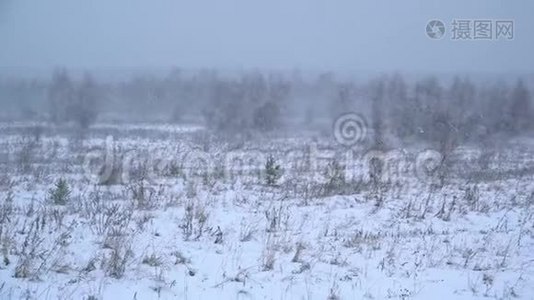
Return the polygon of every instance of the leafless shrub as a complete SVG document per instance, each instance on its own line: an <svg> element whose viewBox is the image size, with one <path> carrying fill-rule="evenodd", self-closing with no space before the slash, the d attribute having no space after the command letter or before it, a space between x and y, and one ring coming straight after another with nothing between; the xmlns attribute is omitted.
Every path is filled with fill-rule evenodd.
<svg viewBox="0 0 534 300"><path fill-rule="evenodd" d="M182 264L190 264L191 262L191 260L190 259L185 257L182 252L181 252L177 250L172 252L171 255L175 257L175 265Z"/></svg>
<svg viewBox="0 0 534 300"><path fill-rule="evenodd" d="M300 205L303 206L308 206L312 199L316 199L324 197L324 184L320 183L310 182L304 177L295 176L287 179L282 183L282 189L289 195L293 198L298 198L302 199Z"/></svg>
<svg viewBox="0 0 534 300"><path fill-rule="evenodd" d="M151 172L155 171L151 169L151 163L147 157L151 157L149 153L143 152L145 153L139 153L134 159L130 165L128 171L127 176L129 181L142 181L146 179L151 179Z"/></svg>
<svg viewBox="0 0 534 300"><path fill-rule="evenodd" d="M102 266L108 276L118 279L122 278L126 271L127 264L131 260L133 256L133 252L131 246L131 240L124 236L122 236L113 240L113 242L110 246L112 252L107 256L106 256L102 262Z"/></svg>
<svg viewBox="0 0 534 300"><path fill-rule="evenodd" d="M297 269L292 271L293 274L300 274L311 269L311 267L310 263L306 262L301 262L299 268Z"/></svg>
<svg viewBox="0 0 534 300"><path fill-rule="evenodd" d="M217 226L217 230L211 235L215 236L215 240L214 243L217 244L222 244L223 242L223 237L224 235L220 227L221 226Z"/></svg>
<svg viewBox="0 0 534 300"><path fill-rule="evenodd" d="M120 228L128 228L133 214L133 207L115 202L108 198L104 199L105 195L100 190L96 189L86 197L82 197L80 202L81 202L80 208L81 216L89 220L89 225L92 232L100 236L106 236L112 231L116 231Z"/></svg>
<svg viewBox="0 0 534 300"><path fill-rule="evenodd" d="M158 204L158 192L154 188L146 186L146 184L142 181L133 184L129 186L129 190L135 207L142 210L151 210L157 208Z"/></svg>
<svg viewBox="0 0 534 300"><path fill-rule="evenodd" d="M380 260L378 267L381 271L386 272L386 275L389 277L393 276L397 267L397 256L395 250L395 243L394 241L386 252L384 257Z"/></svg>
<svg viewBox="0 0 534 300"><path fill-rule="evenodd" d="M252 240L254 235L255 234L257 230L256 227L250 224L246 224L243 222L245 221L241 222L241 227L239 239L242 242L247 242Z"/></svg>
<svg viewBox="0 0 534 300"><path fill-rule="evenodd" d="M362 252L363 246L367 246L369 248L373 250L379 250L381 247L381 235L361 230L358 230L347 239L344 241L343 245L348 248L355 248Z"/></svg>
<svg viewBox="0 0 534 300"><path fill-rule="evenodd" d="M150 213L143 213L141 214L136 216L135 219L136 223L136 227L141 233L145 228L145 226L150 220L154 218L154 215Z"/></svg>
<svg viewBox="0 0 534 300"><path fill-rule="evenodd" d="M479 202L480 198L479 191L477 185L473 185L475 186L468 186L464 191L464 199L469 207L474 211L477 211L479 207L480 203Z"/></svg>
<svg viewBox="0 0 534 300"><path fill-rule="evenodd" d="M99 235L107 235L107 233L115 228L127 228L131 220L132 215L133 211L132 210L121 205L116 203L110 203L103 205L101 210L96 210L92 212L90 217L91 223L91 228L93 232Z"/></svg>
<svg viewBox="0 0 534 300"><path fill-rule="evenodd" d="M186 197L189 199L195 198L197 195L197 189L194 181L188 181L186 187Z"/></svg>
<svg viewBox="0 0 534 300"><path fill-rule="evenodd" d="M38 276L34 272L36 263L35 259L38 255L42 255L43 250L42 247L42 243L44 242L44 238L40 237L40 221L37 217L31 224L29 230L26 235L20 251L20 255L18 263L15 269L14 278L27 278L31 276Z"/></svg>
<svg viewBox="0 0 534 300"><path fill-rule="evenodd" d="M299 242L296 245L296 250L294 255L291 261L294 262L300 262L301 260L301 254L302 252L305 248L303 243Z"/></svg>
<svg viewBox="0 0 534 300"><path fill-rule="evenodd" d="M215 144L213 138L213 136L204 131L197 131L199 132L194 132L191 136L191 141L194 145L198 145L204 152L209 152L210 148Z"/></svg>
<svg viewBox="0 0 534 300"><path fill-rule="evenodd" d="M14 185L15 184L14 182L9 175L8 172L7 172L0 174L0 190L7 190L11 189Z"/></svg>
<svg viewBox="0 0 534 300"><path fill-rule="evenodd" d="M270 271L274 269L274 265L276 260L275 254L276 256L275 250L269 244L263 252L261 261L262 271Z"/></svg>
<svg viewBox="0 0 534 300"><path fill-rule="evenodd" d="M232 276L228 276L224 275L224 281L214 286L214 287L218 287L223 286L225 283L230 282L237 282L245 284L250 275L249 268L242 269L240 268L236 275Z"/></svg>
<svg viewBox="0 0 534 300"><path fill-rule="evenodd" d="M32 197L32 198L29 204L25 205L23 208L23 214L27 217L29 218L33 216L36 211L37 211L35 205L35 198Z"/></svg>
<svg viewBox="0 0 534 300"><path fill-rule="evenodd" d="M65 216L67 215L67 211L63 208L61 207L57 208L53 207L55 208L47 208L43 209L43 215L48 221L48 226L55 229L56 230L61 230L64 226Z"/></svg>
<svg viewBox="0 0 534 300"><path fill-rule="evenodd" d="M468 248L462 249L460 250L462 254L462 259L463 257L464 261L463 267L466 268L472 259L477 255L478 251L472 249L472 248L466 247Z"/></svg>
<svg viewBox="0 0 534 300"><path fill-rule="evenodd" d="M15 271L14 277L19 278L38 278L53 269L59 272L63 272L69 267L64 262L64 258L62 254L66 250L61 250L68 246L74 223L64 230L58 233L51 241L47 241L46 236L54 231L45 230L46 222L46 215L40 215L33 220L18 253L19 259Z"/></svg>
<svg viewBox="0 0 534 300"><path fill-rule="evenodd" d="M196 208L195 214L195 218L197 221L197 234L196 239L198 239L201 237L209 215L206 210L206 207L202 205L197 205Z"/></svg>
<svg viewBox="0 0 534 300"><path fill-rule="evenodd" d="M324 185L324 196L328 196L338 194L343 194L342 188L343 189L346 183L345 176L345 167L340 164L337 160L332 160L327 166L326 170L324 175L325 175L327 181Z"/></svg>
<svg viewBox="0 0 534 300"><path fill-rule="evenodd" d="M164 171L164 173L166 176L173 177L180 177L185 178L185 174L183 168L183 166L179 164L176 160L172 160L166 167Z"/></svg>
<svg viewBox="0 0 534 300"><path fill-rule="evenodd" d="M337 300L341 299L338 294L339 294L339 287L337 283L338 282L334 282L331 288L330 289L329 296L328 294L327 300Z"/></svg>
<svg viewBox="0 0 534 300"><path fill-rule="evenodd" d="M0 224L0 250L2 253L2 267L0 267L0 269L2 269L10 265L11 264L11 260L9 258L9 253L15 240L14 235L14 233L9 231L9 228L3 224Z"/></svg>
<svg viewBox="0 0 534 300"><path fill-rule="evenodd" d="M21 144L21 147L17 155L17 162L19 171L25 174L30 172L35 159L35 152L38 146L38 142L31 138L27 137L23 137Z"/></svg>
<svg viewBox="0 0 534 300"><path fill-rule="evenodd" d="M457 197L453 196L452 200L450 201L448 205L446 199L443 200L440 210L437 212L435 216L445 221L449 221L451 220L451 216L457 205Z"/></svg>
<svg viewBox="0 0 534 300"><path fill-rule="evenodd" d="M267 227L266 232L276 232L282 230L282 226L287 228L290 216L289 212L287 211L287 207L284 207L281 200L279 207L272 206L271 209L265 210L265 216L267 220Z"/></svg>
<svg viewBox="0 0 534 300"><path fill-rule="evenodd" d="M345 267L348 265L347 258L343 258L340 252L337 252L335 256L331 259L330 259L329 263L332 265L340 266L341 267Z"/></svg>
<svg viewBox="0 0 534 300"><path fill-rule="evenodd" d="M425 219L428 212L429 214L432 210L432 206L431 203L433 194L431 190L425 200L422 204L421 208L420 212L421 211L419 218L421 219Z"/></svg>
<svg viewBox="0 0 534 300"><path fill-rule="evenodd" d="M148 265L152 267L158 267L162 265L163 264L163 260L162 257L154 253L152 253L152 254L143 258L142 263Z"/></svg>
<svg viewBox="0 0 534 300"><path fill-rule="evenodd" d="M488 294L491 288L493 287L494 283L494 276L487 273L484 273L483 276L482 281L486 287L484 294L486 297L490 295Z"/></svg>
<svg viewBox="0 0 534 300"><path fill-rule="evenodd" d="M401 217L407 219L411 218L413 216L412 214L414 209L413 207L413 203L414 201L410 198L405 206L401 208L400 214L401 212Z"/></svg>
<svg viewBox="0 0 534 300"><path fill-rule="evenodd" d="M185 240L189 240L193 234L195 236L195 241L201 238L204 231L209 215L204 204L200 203L194 203L193 201L189 201L184 208L184 216L182 222L180 226L183 232Z"/></svg>
<svg viewBox="0 0 534 300"><path fill-rule="evenodd" d="M166 210L172 207L178 207L182 205L184 196L182 192L181 192L177 194L171 194L167 195L162 199L163 203L162 205L164 209L165 210Z"/></svg>
<svg viewBox="0 0 534 300"><path fill-rule="evenodd" d="M246 269L241 269L235 276L228 278L231 280L229 281L237 282L245 284L246 280L249 278L250 274L248 270Z"/></svg>
<svg viewBox="0 0 534 300"><path fill-rule="evenodd" d="M180 226L182 229L184 235L184 239L187 240L189 239L193 232L193 226L194 210L194 206L193 202L189 202L185 205L184 210L185 210L184 214L184 217Z"/></svg>
<svg viewBox="0 0 534 300"><path fill-rule="evenodd" d="M5 197L1 203L0 206L0 224L5 224L11 220L13 212L13 195L11 191L5 196Z"/></svg>
<svg viewBox="0 0 534 300"><path fill-rule="evenodd" d="M81 271L83 273L89 273L95 270L96 270L96 265L99 259L99 257L93 257L89 259L89 260L85 266Z"/></svg>
<svg viewBox="0 0 534 300"><path fill-rule="evenodd" d="M2 256L2 264L4 268L11 264L9 257L10 250L12 249L15 242L15 234L13 226L11 222L14 216L12 214L12 209L8 201L7 206L5 202L3 205L2 211L0 211L0 249Z"/></svg>
<svg viewBox="0 0 534 300"><path fill-rule="evenodd" d="M121 224L122 225L112 226L107 230L106 231L104 237L103 235L102 247L105 249L112 249L123 240L131 234L128 227Z"/></svg>

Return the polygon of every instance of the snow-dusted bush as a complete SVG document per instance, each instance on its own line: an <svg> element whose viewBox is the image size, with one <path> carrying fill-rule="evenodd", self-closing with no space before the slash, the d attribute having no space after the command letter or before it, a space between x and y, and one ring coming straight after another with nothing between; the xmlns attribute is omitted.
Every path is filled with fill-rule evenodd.
<svg viewBox="0 0 534 300"><path fill-rule="evenodd" d="M70 200L71 192L71 191L68 184L66 180L60 177L53 188L49 190L49 197L55 205L65 205Z"/></svg>
<svg viewBox="0 0 534 300"><path fill-rule="evenodd" d="M282 174L281 165L277 164L273 156L271 155L270 155L267 160L265 164L265 181L267 185L272 186L276 185Z"/></svg>

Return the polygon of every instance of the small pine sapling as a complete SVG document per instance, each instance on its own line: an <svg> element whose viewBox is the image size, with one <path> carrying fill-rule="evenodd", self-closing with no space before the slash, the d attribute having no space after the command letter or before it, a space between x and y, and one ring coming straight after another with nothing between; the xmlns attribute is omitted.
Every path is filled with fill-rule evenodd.
<svg viewBox="0 0 534 300"><path fill-rule="evenodd" d="M277 164L272 155L268 157L268 158L265 165L265 176L266 184L269 186L275 186L280 178L281 176L281 169L280 165Z"/></svg>
<svg viewBox="0 0 534 300"><path fill-rule="evenodd" d="M61 178L55 183L55 187L49 190L49 195L54 204L59 205L65 205L68 201L70 198L71 191L66 180L62 178Z"/></svg>

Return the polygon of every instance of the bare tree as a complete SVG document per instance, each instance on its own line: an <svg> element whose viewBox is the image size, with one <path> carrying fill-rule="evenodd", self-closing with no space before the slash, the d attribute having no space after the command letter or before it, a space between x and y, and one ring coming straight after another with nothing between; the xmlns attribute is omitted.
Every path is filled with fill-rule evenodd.
<svg viewBox="0 0 534 300"><path fill-rule="evenodd" d="M391 124L396 135L403 137L409 136L415 134L415 125L414 114L417 108L414 98L408 97L408 90L407 85L401 74L396 73L389 79L387 87L387 103L390 108L389 113Z"/></svg>
<svg viewBox="0 0 534 300"><path fill-rule="evenodd" d="M86 128L96 121L97 113L97 103L99 94L97 85L90 74L86 73L83 80L76 92L76 97L70 107L70 118L76 122L81 128Z"/></svg>
<svg viewBox="0 0 534 300"><path fill-rule="evenodd" d="M254 111L254 115L253 120L254 124L254 128L258 129L262 131L270 131L278 127L280 123L280 109L276 102L272 101L268 101Z"/></svg>
<svg viewBox="0 0 534 300"><path fill-rule="evenodd" d="M49 117L52 122L57 123L65 122L68 117L68 108L70 104L73 100L75 96L75 90L72 82L66 70L57 70L53 75L51 84L50 85L48 93L48 103Z"/></svg>
<svg viewBox="0 0 534 300"><path fill-rule="evenodd" d="M461 80L459 77L455 77L447 93L448 101L447 105L450 116L450 125L454 127L460 134L462 138L469 138L474 129L475 124L480 121L476 114L476 110L477 110L475 101L476 91L475 86L466 78Z"/></svg>
<svg viewBox="0 0 534 300"><path fill-rule="evenodd" d="M344 113L350 112L353 105L352 92L352 85L345 83L337 86L336 91L333 101L331 103L331 107L330 109L333 117L335 118Z"/></svg>
<svg viewBox="0 0 534 300"><path fill-rule="evenodd" d="M385 78L381 78L371 83L370 92L371 106L373 137L373 148L376 150L382 150L386 147L384 138L385 124L385 117L384 119L385 112L384 101L386 89Z"/></svg>
<svg viewBox="0 0 534 300"><path fill-rule="evenodd" d="M65 70L60 70L54 73L48 92L48 107L50 120L55 123L64 123L72 121L79 125L82 128L86 128L96 120L97 112L96 106L99 95L97 85L90 74L85 74L81 84L75 84L70 78L68 74Z"/></svg>
<svg viewBox="0 0 534 300"><path fill-rule="evenodd" d="M511 94L511 104L509 114L512 126L512 131L517 132L529 128L532 124L532 118L530 93L526 88L522 80L518 80L518 81Z"/></svg>

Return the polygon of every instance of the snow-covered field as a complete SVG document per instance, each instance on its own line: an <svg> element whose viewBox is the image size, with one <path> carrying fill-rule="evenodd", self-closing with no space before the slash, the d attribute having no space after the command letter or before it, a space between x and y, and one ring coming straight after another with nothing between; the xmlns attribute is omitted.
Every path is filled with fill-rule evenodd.
<svg viewBox="0 0 534 300"><path fill-rule="evenodd" d="M421 174L420 155L433 154L424 146L373 153L338 147L332 137L303 134L283 138L225 139L211 135L196 127L180 129L161 125L133 126L97 125L84 135L38 125L1 124L0 132L0 299L393 299L534 299L534 196L533 141L525 138L507 142L485 157L483 149L466 146L454 150L454 162L443 185L436 184L432 174ZM397 164L376 182L367 177L370 156L396 160ZM274 185L266 185L264 164L271 155L284 172ZM65 204L54 203L51 196L59 179L65 179L70 191Z"/></svg>

